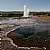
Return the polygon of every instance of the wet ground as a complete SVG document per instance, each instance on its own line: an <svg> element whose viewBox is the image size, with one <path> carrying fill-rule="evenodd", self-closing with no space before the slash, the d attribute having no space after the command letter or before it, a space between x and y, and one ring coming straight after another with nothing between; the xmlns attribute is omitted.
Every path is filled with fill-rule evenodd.
<svg viewBox="0 0 50 50"><path fill-rule="evenodd" d="M43 22L44 23L40 22L41 21L33 20L33 19L25 19L23 20L23 19L12 19L12 18L11 19L6 19L6 20L1 21L0 23L1 25L5 25L5 24L7 25L8 24L8 26L7 27L3 27L4 28L2 33L4 33L5 32L4 36L6 34L7 31L8 33L7 36L13 40L14 43L19 46L22 46L22 47L25 46L26 47L27 46L27 47L32 47L33 46L33 47L40 47L40 48L46 47L47 49L50 49L50 22ZM19 28L16 27L20 26ZM15 29L14 31L12 29ZM12 31L10 31L11 29ZM5 22L5 21L7 21ZM41 49L41 50L43 50ZM10 31L10 32L9 31ZM4 39L4 38L3 38Z"/></svg>

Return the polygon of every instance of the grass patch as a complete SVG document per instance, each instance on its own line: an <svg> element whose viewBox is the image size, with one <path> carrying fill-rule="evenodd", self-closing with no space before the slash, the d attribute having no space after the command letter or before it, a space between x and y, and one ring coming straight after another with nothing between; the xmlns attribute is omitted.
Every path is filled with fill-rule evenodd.
<svg viewBox="0 0 50 50"><path fill-rule="evenodd" d="M0 20L3 20L9 18L11 17L0 17Z"/></svg>

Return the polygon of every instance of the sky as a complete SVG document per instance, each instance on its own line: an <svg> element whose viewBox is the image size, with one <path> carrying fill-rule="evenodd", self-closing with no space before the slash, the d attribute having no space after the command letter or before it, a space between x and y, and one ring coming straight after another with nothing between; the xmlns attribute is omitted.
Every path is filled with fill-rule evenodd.
<svg viewBox="0 0 50 50"><path fill-rule="evenodd" d="M0 11L14 11L23 10L23 6L26 5L27 7L27 9L28 7L30 11L50 11L50 0L0 0Z"/></svg>

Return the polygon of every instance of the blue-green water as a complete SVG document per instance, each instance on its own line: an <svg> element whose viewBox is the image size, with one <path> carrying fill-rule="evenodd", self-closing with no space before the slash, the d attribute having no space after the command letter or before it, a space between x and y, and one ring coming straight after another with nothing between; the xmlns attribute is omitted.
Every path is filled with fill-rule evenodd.
<svg viewBox="0 0 50 50"><path fill-rule="evenodd" d="M28 26L28 27L20 27L20 28L18 28L15 30L9 33L8 35L8 37L10 37L11 39L13 39L13 42L17 45L19 46L25 46L26 47L26 46L29 46L30 47L30 46L34 46L35 47L35 46L38 46L38 47L44 47L45 46L45 47L49 47L50 46L50 27L49 26L50 26L50 24L47 23L47 24L45 23L45 24L44 23L42 25L38 26L38 25L34 25L34 26ZM45 24L46 24L46 25Z"/></svg>

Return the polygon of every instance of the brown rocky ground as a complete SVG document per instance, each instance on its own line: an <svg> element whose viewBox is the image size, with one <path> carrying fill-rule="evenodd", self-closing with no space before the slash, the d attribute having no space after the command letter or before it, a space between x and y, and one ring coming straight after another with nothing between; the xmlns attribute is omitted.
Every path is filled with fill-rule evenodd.
<svg viewBox="0 0 50 50"><path fill-rule="evenodd" d="M11 45L10 41L5 40L1 40L1 50L17 50L17 48L12 45Z"/></svg>
<svg viewBox="0 0 50 50"><path fill-rule="evenodd" d="M50 22L50 16L41 16L43 17L39 16L41 17L37 17L33 18L35 19L42 22Z"/></svg>
<svg viewBox="0 0 50 50"><path fill-rule="evenodd" d="M10 41L6 40L1 40L1 50L44 50L40 48L39 49L35 49L33 48L29 49L17 48L10 43Z"/></svg>
<svg viewBox="0 0 50 50"><path fill-rule="evenodd" d="M16 48L15 46L13 46L9 40L0 40L1 41L1 50L28 50L28 49L22 49L20 48L20 49ZM33 18L39 21L42 21L42 22L50 22L50 17L36 17L36 18ZM32 48L32 49L29 49L29 50L43 50L43 49L34 49ZM50 50L50 46L48 50ZM7 30L6 31L8 30L8 28L6 28ZM1 31L0 31L1 32ZM2 34L2 33L1 33ZM2 36L2 35L1 35ZM19 39L18 39L19 40ZM49 45L49 44L48 44Z"/></svg>

